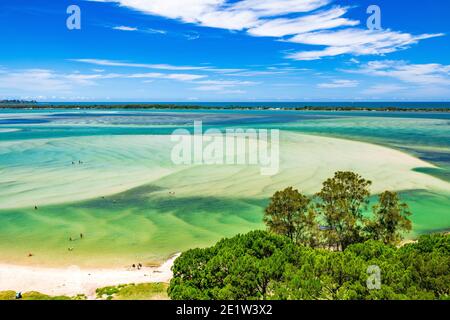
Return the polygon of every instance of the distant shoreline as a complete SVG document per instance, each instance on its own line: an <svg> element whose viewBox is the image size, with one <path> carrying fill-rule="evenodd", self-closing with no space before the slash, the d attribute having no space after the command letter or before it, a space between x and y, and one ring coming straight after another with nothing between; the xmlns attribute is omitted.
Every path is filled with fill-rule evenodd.
<svg viewBox="0 0 450 320"><path fill-rule="evenodd" d="M237 105L223 106L182 105L174 104L109 104L94 104L88 105L82 104L78 105L74 104L61 105L43 104L42 105L21 103L21 104L0 104L0 109L35 110L61 109L76 110L98 110L102 109L111 110L119 109L132 110L218 110L267 111L323 111L348 112L352 111L369 112L409 112L413 113L422 112L429 112L450 113L450 108L416 108L390 107L375 107L341 106L313 106L291 107L254 106L241 106Z"/></svg>

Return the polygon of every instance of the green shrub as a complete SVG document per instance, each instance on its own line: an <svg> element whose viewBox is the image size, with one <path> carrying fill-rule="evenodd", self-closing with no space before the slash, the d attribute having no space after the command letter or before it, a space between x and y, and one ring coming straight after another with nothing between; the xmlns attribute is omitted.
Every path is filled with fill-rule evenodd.
<svg viewBox="0 0 450 320"><path fill-rule="evenodd" d="M241 300L264 299L377 299L393 299L397 300L410 299L447 299L450 295L450 265L449 236L440 234L421 237L417 243L398 248L373 240L348 246L343 252L309 248L297 245L289 238L272 234L264 231L255 231L220 241L211 248L190 250L182 254L175 262L173 268L174 276L167 291L171 299L236 299ZM381 271L381 289L370 291L366 283L369 276L367 267L377 265Z"/></svg>

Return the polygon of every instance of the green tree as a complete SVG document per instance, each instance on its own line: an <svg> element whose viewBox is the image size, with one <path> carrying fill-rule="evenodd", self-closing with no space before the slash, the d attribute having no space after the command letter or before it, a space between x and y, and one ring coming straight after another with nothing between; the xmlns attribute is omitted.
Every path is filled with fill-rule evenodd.
<svg viewBox="0 0 450 320"><path fill-rule="evenodd" d="M311 199L290 187L282 191L276 192L272 197L268 206L265 210L264 221L270 231L277 234L286 236L297 243L308 245L313 247L317 245L319 241L318 236L318 225L316 221L316 215L311 205Z"/></svg>
<svg viewBox="0 0 450 320"><path fill-rule="evenodd" d="M412 224L408 217L412 215L407 204L400 201L398 194L394 192L386 191L379 196L379 201L373 208L374 220L369 222L366 229L368 232L371 239L379 240L386 244L390 244L395 245L400 243L403 238L403 233L411 231L412 227Z"/></svg>
<svg viewBox="0 0 450 320"><path fill-rule="evenodd" d="M398 254L405 267L411 275L409 294L416 296L419 300L431 294L433 299L450 299L450 234L432 234L421 236L417 242L406 245L400 248Z"/></svg>
<svg viewBox="0 0 450 320"><path fill-rule="evenodd" d="M168 293L171 299L235 299L239 300L284 299L359 299L363 300L384 299L450 299L450 236L441 234L421 237L418 242L398 248L375 240L350 245L343 252L310 248L294 244L289 238L262 231L255 231L244 235L222 240L211 248L190 250L182 254L175 262L173 268L174 276L169 286ZM379 266L381 273L381 290L370 290L367 285L368 266Z"/></svg>
<svg viewBox="0 0 450 320"><path fill-rule="evenodd" d="M336 172L333 178L326 180L323 184L322 190L317 194L318 200L317 208L318 208L328 229L326 234L330 244L335 244L337 249L344 250L348 245L363 241L363 236L362 231L364 226L365 220L363 216L363 211L367 209L370 195L369 186L371 185L371 181L366 180L356 173L350 172Z"/></svg>
<svg viewBox="0 0 450 320"><path fill-rule="evenodd" d="M184 253L176 260L172 269L174 275L168 290L169 297L176 300L185 299L243 300L248 299L269 299L271 294L270 288L272 282L280 281L285 265L295 257L296 246L287 238L261 231L254 231L244 235L239 235L232 238L222 240L211 248L190 250Z"/></svg>

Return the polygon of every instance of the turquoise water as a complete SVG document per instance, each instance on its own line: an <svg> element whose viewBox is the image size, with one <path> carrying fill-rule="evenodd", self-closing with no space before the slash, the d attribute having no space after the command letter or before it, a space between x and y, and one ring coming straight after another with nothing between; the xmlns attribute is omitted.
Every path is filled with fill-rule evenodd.
<svg viewBox="0 0 450 320"><path fill-rule="evenodd" d="M295 108L308 106L319 107L347 107L351 106L355 107L378 108L394 107L401 108L409 108L413 109L420 108L450 108L450 102L384 102L346 101L341 102L48 102L37 103L40 105L50 105L54 106L75 105L79 106L88 105L112 105L135 104L151 104L191 106L218 107L232 107L236 106L251 107L291 108Z"/></svg>
<svg viewBox="0 0 450 320"><path fill-rule="evenodd" d="M196 181L191 172L172 173L169 177L145 184L147 177L141 174L145 169L149 176L172 169L164 155L166 145L157 138L144 143L136 137L152 135L167 136L175 129L184 128L191 130L193 120L203 120L205 130L212 128L277 128L285 131L368 142L399 150L433 164L436 168L416 168L417 171L450 183L450 115L434 113L310 112L282 111L255 111L197 110L193 111L67 110L24 111L0 110L0 174L9 177L0 184L0 198L10 206L0 209L0 262L48 264L119 265L131 262L149 262L160 261L173 253L193 247L210 245L222 237L263 227L261 220L267 198L260 196L204 196L194 190L191 194L174 197L169 194L176 181ZM414 232L411 236L434 231L450 230L450 195L436 190L405 190L401 194L413 211ZM39 206L38 211L20 195L34 193L46 194L53 201L64 196L53 204ZM47 181L60 184L58 193L45 187ZM74 200L82 192L93 193L92 199ZM99 190L114 184L114 191L102 196ZM84 179L89 183L87 190L78 190ZM113 175L123 170L119 180L111 180ZM14 199L8 198L6 191L14 193ZM85 235L83 239L78 239L80 232ZM219 186L226 190L227 182ZM32 260L27 256L33 252ZM76 249L69 252L69 246Z"/></svg>

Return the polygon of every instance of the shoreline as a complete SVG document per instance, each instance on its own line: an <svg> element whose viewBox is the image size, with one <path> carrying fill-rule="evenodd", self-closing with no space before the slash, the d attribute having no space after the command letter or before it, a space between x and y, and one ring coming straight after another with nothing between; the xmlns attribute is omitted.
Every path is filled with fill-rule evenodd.
<svg viewBox="0 0 450 320"><path fill-rule="evenodd" d="M132 110L175 110L179 111L194 110L199 110L212 111L216 110L247 111L315 111L344 112L406 112L415 113L419 112L426 113L450 113L450 108L446 107L435 107L425 108L421 107L415 108L405 108L392 106L384 107L343 106L310 106L288 107L260 106L241 106L237 105L221 106L184 105L180 104L152 104L140 103L106 104L94 104L87 105L65 104L25 104L0 104L0 109L31 110L46 110L50 109L71 110L110 110L119 109Z"/></svg>
<svg viewBox="0 0 450 320"><path fill-rule="evenodd" d="M169 282L173 275L171 269L175 260L181 255L178 253L157 267L144 267L139 270L127 268L105 269L99 269L79 268L75 266L64 268L53 268L26 266L6 264L0 263L0 291L6 291L11 290L17 292L25 292L36 291L45 294L55 296L75 296L81 294L86 295L88 299L96 299L96 289L109 286L115 286L124 284L159 283L165 283Z"/></svg>

